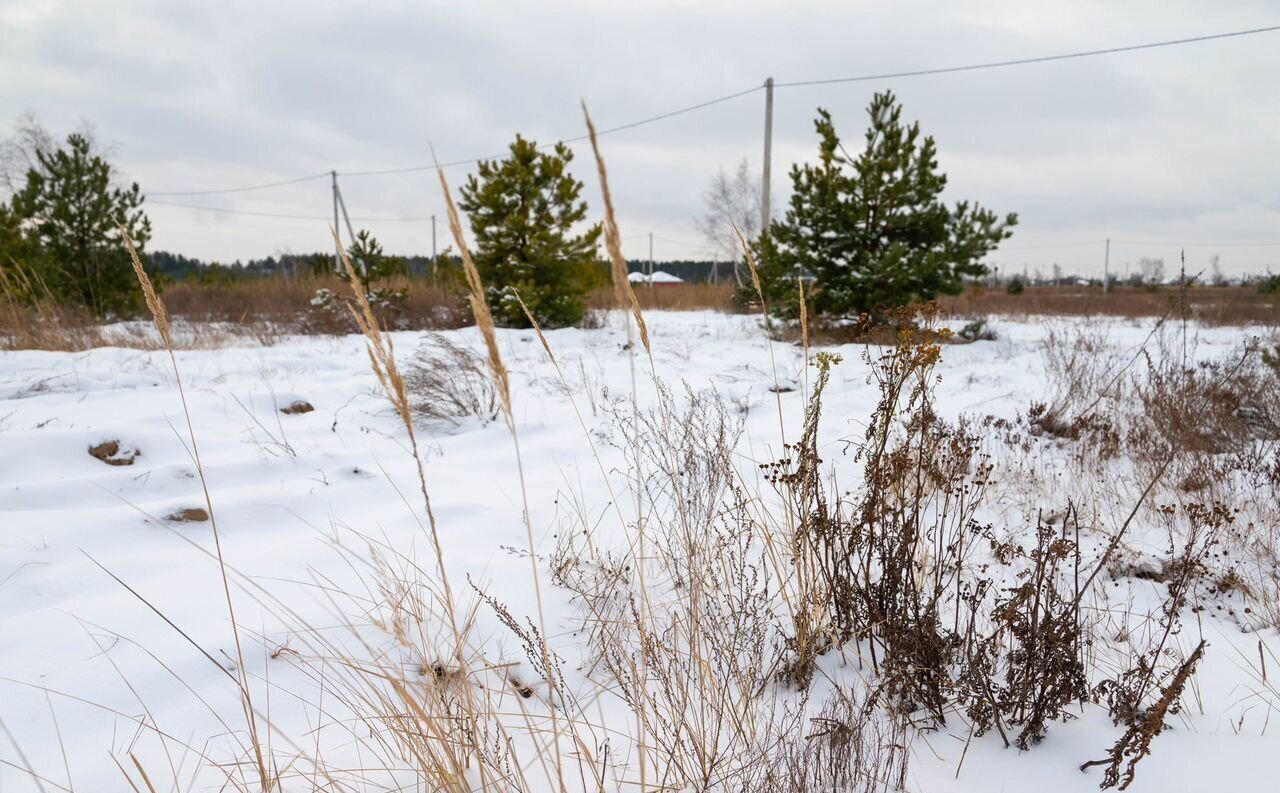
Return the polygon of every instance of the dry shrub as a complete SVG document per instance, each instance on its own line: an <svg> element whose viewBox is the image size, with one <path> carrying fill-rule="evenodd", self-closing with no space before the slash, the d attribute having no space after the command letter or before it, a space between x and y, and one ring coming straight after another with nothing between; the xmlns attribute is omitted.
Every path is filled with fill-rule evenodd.
<svg viewBox="0 0 1280 793"><path fill-rule="evenodd" d="M499 411L498 395L489 373L486 358L473 348L442 333L429 333L408 362L405 373L405 381L414 414L425 419L443 421L457 425L473 417L485 424L496 419Z"/></svg>
<svg viewBox="0 0 1280 793"><path fill-rule="evenodd" d="M553 563L556 583L570 591L583 612L583 631L589 638L590 668L605 674L633 714L652 769L651 784L660 789L737 790L764 762L771 742L795 729L800 711L783 706L771 682L777 657L773 577L759 546L761 541L751 501L734 485L733 453L741 426L714 394L686 391L684 407L678 407L668 391L660 387L658 408L635 417L619 415L615 424L624 430L623 448L633 468L643 469L646 548L636 545L610 555L594 554L588 546L589 528L566 534Z"/></svg>
<svg viewBox="0 0 1280 793"><path fill-rule="evenodd" d="M818 357L819 378L801 442L790 448L788 456L766 467L767 475L789 500L799 534L794 544L813 557L799 566L815 567L834 643L858 641L890 702L907 712L923 709L932 721L945 722L950 683L948 670L956 644L955 632L943 626L944 600L959 588L964 559L973 549L966 539L989 469L975 460L976 440L964 430L941 421L934 412L932 391L941 347L927 339L937 314L928 307L899 317L897 345L874 357L869 348L864 356L881 395L855 457L864 463L862 487L845 503L830 504L821 475L816 443L817 414L831 359ZM790 675L798 683L808 679L813 658L800 653L791 660ZM799 652L806 643L798 630L792 644Z"/></svg>
<svg viewBox="0 0 1280 793"><path fill-rule="evenodd" d="M871 699L851 691L836 693L811 720L810 730L787 735L767 764L763 764L748 789L762 793L895 793L906 790L910 736L906 720L900 716L885 714Z"/></svg>
<svg viewBox="0 0 1280 793"><path fill-rule="evenodd" d="M982 606L990 583L980 580L965 599L971 608L961 672L958 677L960 696L978 736L996 728L1008 746L1007 725L1023 728L1013 741L1023 751L1042 740L1051 721L1070 719L1067 706L1091 700L1084 646L1091 642L1081 616L1080 555L1077 539L1066 537L1069 523L1079 537L1078 512L1069 505L1062 519L1062 532L1043 518L1038 519L1034 546L1029 550L1011 543L1000 543L989 531L983 532L992 546L993 556L1004 563L1021 563L1026 565L1015 574L1013 586L1005 587L990 608L990 633L978 634L978 608Z"/></svg>
<svg viewBox="0 0 1280 793"><path fill-rule="evenodd" d="M1193 362L1171 350L1164 350L1159 357L1147 356L1145 377L1135 379L1132 391L1139 413L1135 422L1134 451L1150 460L1174 455L1195 457L1241 452L1256 440L1275 440L1280 438L1280 378L1264 364L1259 346L1248 342L1223 359Z"/></svg>
<svg viewBox="0 0 1280 793"><path fill-rule="evenodd" d="M1166 719L1180 712L1182 694L1203 654L1207 643L1203 639L1186 660L1182 662L1161 687L1155 702L1147 709L1136 714L1126 730L1111 748L1107 759L1087 762L1081 765L1081 771L1095 765L1105 765L1104 779L1099 787L1103 790L1114 787L1124 791L1134 781L1137 763L1151 753L1151 743L1167 726Z"/></svg>
<svg viewBox="0 0 1280 793"><path fill-rule="evenodd" d="M1091 322L1064 323L1047 321L1041 348L1044 355L1047 390L1046 401L1032 405L1029 417L1034 428L1054 436L1078 439L1083 435L1105 432L1108 427L1094 411L1103 400L1111 396L1124 364L1120 354L1110 344L1104 326Z"/></svg>
<svg viewBox="0 0 1280 793"><path fill-rule="evenodd" d="M356 305L347 284L335 277L265 278L246 279L218 286L179 281L164 290L175 349L207 349L245 342L269 346L287 334L346 334L360 331L349 310ZM50 298L33 299L5 292L4 270L0 269L0 349L29 349L77 351L110 346L152 350L164 349L164 341L139 323L105 324L86 310L60 303ZM397 289L405 289L404 298L371 303L374 318L380 327L403 329L448 329L460 327L472 319L456 289L417 279L396 280ZM317 303L316 296L323 290L331 299Z"/></svg>

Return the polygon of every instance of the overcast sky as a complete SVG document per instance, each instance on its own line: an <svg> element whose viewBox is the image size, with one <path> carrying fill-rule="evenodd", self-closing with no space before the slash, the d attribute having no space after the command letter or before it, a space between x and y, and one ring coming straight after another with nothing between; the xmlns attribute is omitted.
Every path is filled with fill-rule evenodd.
<svg viewBox="0 0 1280 793"><path fill-rule="evenodd" d="M239 2L0 0L0 122L32 110L58 136L87 121L113 150L115 165L151 195L152 248L223 260L326 249L325 221L222 214L158 205L163 201L255 212L327 216L332 208L327 177L271 190L204 196L159 196L159 192L228 188L285 180L337 169L351 215L376 219L444 214L433 173L343 178L341 173L428 163L430 141L443 162L501 153L517 131L542 143L583 133L578 101L585 98L599 127L613 126L759 85L769 74L784 82L935 67L1134 44L1280 23L1275 0L1111 2L1031 3L1020 0L837 2L478 2ZM1280 248L1243 245L1280 240L1280 32L1221 41L981 72L777 90L775 102L774 204L784 209L790 163L815 156L814 110L826 106L846 139L857 144L865 127L865 108L873 91L891 87L938 145L950 200L969 199L1022 217L1017 233L991 260L1007 270L1062 265L1070 272L1101 272L1104 238L1111 236L1113 272L1146 254L1176 261L1179 243L1215 243L1186 248L1189 269L1218 253L1227 272L1280 270ZM602 138L629 257L644 257L653 232L657 259L705 256L693 222L713 172L747 157L759 167L763 134L763 92ZM364 221L393 253L431 252L430 223ZM595 210L600 202L587 148L578 147L574 167ZM468 168L454 168L448 174L458 185Z"/></svg>

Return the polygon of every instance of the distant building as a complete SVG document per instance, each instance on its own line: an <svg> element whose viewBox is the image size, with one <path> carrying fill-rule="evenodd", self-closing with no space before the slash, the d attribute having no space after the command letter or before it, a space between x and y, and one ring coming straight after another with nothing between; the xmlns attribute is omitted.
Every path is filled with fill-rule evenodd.
<svg viewBox="0 0 1280 793"><path fill-rule="evenodd" d="M683 279L660 270L654 272L650 275L640 272L633 272L628 275L629 282L647 284L653 286L668 286L684 283Z"/></svg>

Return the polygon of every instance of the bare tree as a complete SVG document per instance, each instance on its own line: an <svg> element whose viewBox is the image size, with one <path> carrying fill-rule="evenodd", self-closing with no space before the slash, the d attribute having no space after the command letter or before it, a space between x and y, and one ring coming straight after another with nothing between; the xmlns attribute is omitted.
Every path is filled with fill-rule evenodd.
<svg viewBox="0 0 1280 793"><path fill-rule="evenodd" d="M1138 267L1143 282L1150 285L1158 285L1164 281L1165 264L1163 258L1152 258L1144 257L1138 260Z"/></svg>
<svg viewBox="0 0 1280 793"><path fill-rule="evenodd" d="M52 136L31 111L27 111L19 117L14 126L14 131L11 136L0 141L0 195L11 196L25 185L27 171L39 166L37 153L52 151L55 147L55 142Z"/></svg>
<svg viewBox="0 0 1280 793"><path fill-rule="evenodd" d="M1222 269L1221 264L1220 256L1214 253L1209 260L1211 274L1210 281L1213 286L1219 287L1227 285L1227 279Z"/></svg>
<svg viewBox="0 0 1280 793"><path fill-rule="evenodd" d="M710 245L718 258L733 262L735 280L741 283L741 246L734 229L734 225L748 240L759 236L761 224L761 181L754 175L747 158L742 158L731 176L722 167L713 179L710 186L704 193L704 214L696 220L698 231Z"/></svg>
<svg viewBox="0 0 1280 793"><path fill-rule="evenodd" d="M0 140L0 199L10 197L24 188L29 170L42 168L37 154L54 152L59 146L59 140L55 138L32 111L28 110L21 114L15 122L12 135ZM82 120L76 128L75 133L90 142L90 150L105 157L114 154L114 147L102 147L97 139L91 124Z"/></svg>

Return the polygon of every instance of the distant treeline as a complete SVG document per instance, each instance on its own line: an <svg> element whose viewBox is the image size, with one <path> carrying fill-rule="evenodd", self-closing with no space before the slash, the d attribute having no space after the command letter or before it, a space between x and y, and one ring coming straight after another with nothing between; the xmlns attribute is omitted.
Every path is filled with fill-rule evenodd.
<svg viewBox="0 0 1280 793"><path fill-rule="evenodd" d="M329 273L334 270L334 254L317 253L303 254L285 254L229 263L211 262L166 251L146 252L149 267L163 278L173 281L190 281L206 283L217 283L241 279L274 277L295 278ZM688 281L730 280L734 277L732 263L694 260L655 261L651 267ZM425 277L432 272L432 258L428 256L400 256L411 276ZM633 260L628 262L629 272L647 272L650 266L648 261ZM442 266L453 264L453 257L440 256Z"/></svg>

